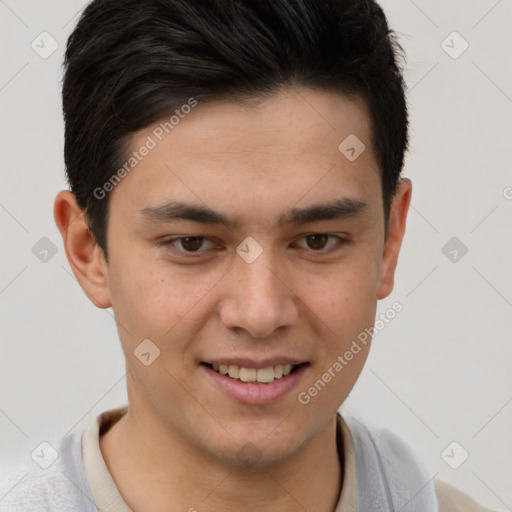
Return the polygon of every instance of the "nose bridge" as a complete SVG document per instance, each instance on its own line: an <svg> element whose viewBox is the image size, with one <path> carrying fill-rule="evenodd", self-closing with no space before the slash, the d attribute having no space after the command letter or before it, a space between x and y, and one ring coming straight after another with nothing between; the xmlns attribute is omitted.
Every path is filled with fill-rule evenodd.
<svg viewBox="0 0 512 512"><path fill-rule="evenodd" d="M262 250L255 260L245 259L243 255L235 260L234 267L231 273L234 285L229 296L221 309L221 318L225 325L231 328L238 327L249 331L253 337L263 337L270 336L274 330L281 326L290 325L298 318L295 299L291 290L282 282L271 250Z"/></svg>
<svg viewBox="0 0 512 512"><path fill-rule="evenodd" d="M235 271L239 272L245 294L250 298L249 304L257 306L268 301L277 301L283 294L283 285L277 276L278 272L272 265L273 261L260 255L259 259L251 263L239 262L238 267Z"/></svg>

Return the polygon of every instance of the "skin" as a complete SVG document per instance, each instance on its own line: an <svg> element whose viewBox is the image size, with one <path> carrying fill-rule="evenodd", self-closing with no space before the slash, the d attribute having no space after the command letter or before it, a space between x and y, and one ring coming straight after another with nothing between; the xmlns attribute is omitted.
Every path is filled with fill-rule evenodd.
<svg viewBox="0 0 512 512"><path fill-rule="evenodd" d="M370 342L305 406L298 401L297 394L308 389L350 346L360 332L374 324L377 301L390 295L410 202L412 183L402 178L392 204L386 241L380 173L371 144L369 117L363 101L331 92L306 89L284 89L261 103L246 105L224 102L199 104L111 191L108 231L109 265L87 229L86 221L71 192L62 190L55 199L54 218L62 235L69 264L87 296L99 308L113 307L126 362L129 412L100 439L100 448L120 493L134 511L182 510L215 511L333 511L340 497L342 470L336 449L336 412L354 386L367 358ZM309 362L296 387L276 403L261 405L242 404L220 390L199 363L233 355L256 358L283 355ZM239 220L236 229L184 220L157 224L145 222L139 211L171 199L202 205ZM276 218L291 209L329 201L344 196L366 202L366 209L348 218L322 220L303 225L279 226ZM207 237L197 259L186 254L183 243L159 247L158 242L173 236ZM340 153L337 146L352 132L366 144L366 149L353 163ZM160 349L160 357L145 367L132 352L147 337ZM238 245L250 235L264 250L256 260L249 264L235 252ZM158 123L133 135L131 149L142 146ZM238 453L249 441L259 460L247 463ZM349 239L344 245L334 237L318 243L307 235L324 232Z"/></svg>

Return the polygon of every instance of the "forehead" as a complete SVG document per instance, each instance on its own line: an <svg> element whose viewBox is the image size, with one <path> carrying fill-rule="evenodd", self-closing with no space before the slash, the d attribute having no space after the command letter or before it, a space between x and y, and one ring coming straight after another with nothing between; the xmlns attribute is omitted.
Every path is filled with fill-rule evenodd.
<svg viewBox="0 0 512 512"><path fill-rule="evenodd" d="M224 101L199 104L187 114L183 114L172 128L164 124L168 117L136 133L131 139L130 154L145 146L152 147L112 192L111 201L129 212L161 204L171 199L199 203L217 210L221 205L226 212L247 210L249 217L273 211L277 214L302 202L317 202L318 198L336 199L336 195L358 199L371 194L371 188L380 187L380 175L371 143L371 125L364 102L359 98L348 98L337 93L307 89L287 89L255 104L243 104ZM347 139L353 147L356 140L358 153L365 148L355 160L344 154Z"/></svg>
<svg viewBox="0 0 512 512"><path fill-rule="evenodd" d="M362 139L367 139L370 133L370 123L365 103L358 95L350 98L335 92L307 89L287 88L263 100L253 100L248 103L238 103L227 100L201 103L190 113L184 117L172 131L163 135L169 142L173 140L185 150L193 150L195 157L225 151L231 154L251 154L252 158L262 155L282 152L288 155L307 152L312 145L337 150L337 142L342 140L351 133ZM134 140L135 146L159 127L160 121L137 134Z"/></svg>

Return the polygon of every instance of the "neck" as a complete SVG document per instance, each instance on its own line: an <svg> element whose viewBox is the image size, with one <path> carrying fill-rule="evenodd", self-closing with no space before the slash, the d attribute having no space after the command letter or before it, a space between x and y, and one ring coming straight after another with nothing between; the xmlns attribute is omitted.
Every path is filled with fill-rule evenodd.
<svg viewBox="0 0 512 512"><path fill-rule="evenodd" d="M269 467L236 467L211 456L170 427L157 417L154 409L134 414L130 405L126 415L100 438L100 447L107 466L122 496L130 508L139 512L150 511L154 512L169 511L169 503L174 504L172 509L193 512L236 511L259 512L269 510L288 512L300 510L314 510L318 512L334 512L341 491L342 469L337 448L337 426L336 417L312 440L285 461Z"/></svg>

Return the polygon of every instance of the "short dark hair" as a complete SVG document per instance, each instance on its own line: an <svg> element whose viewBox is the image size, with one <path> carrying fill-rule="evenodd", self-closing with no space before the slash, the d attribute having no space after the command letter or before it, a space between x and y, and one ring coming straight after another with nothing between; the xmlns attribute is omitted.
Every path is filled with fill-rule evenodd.
<svg viewBox="0 0 512 512"><path fill-rule="evenodd" d="M373 0L94 0L86 7L68 41L64 60L63 107L65 126L65 162L67 179L79 205L85 212L89 228L107 259L108 198L99 200L94 190L108 182L125 161L132 134L166 117L193 98L200 103L224 99L241 102L269 96L286 86L303 86L363 97L368 108L372 131L372 144L380 166L386 233L391 202L395 194L408 144L408 115L405 97L405 85L398 59L404 53L388 23L381 7Z"/></svg>

